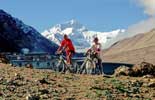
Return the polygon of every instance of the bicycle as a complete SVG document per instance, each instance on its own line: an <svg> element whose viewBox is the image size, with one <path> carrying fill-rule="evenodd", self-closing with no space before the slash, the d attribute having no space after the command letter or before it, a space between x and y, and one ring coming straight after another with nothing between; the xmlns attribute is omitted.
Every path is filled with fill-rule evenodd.
<svg viewBox="0 0 155 100"><path fill-rule="evenodd" d="M102 72L102 70L99 70L98 66L97 62L98 64L98 60L95 56L95 55L94 51L91 50L85 54L86 56L85 60L84 61L80 67L80 69L78 73L81 74L101 74Z"/></svg>
<svg viewBox="0 0 155 100"><path fill-rule="evenodd" d="M58 53L60 54L56 53L57 56L55 60L56 65L54 69L54 70L58 72L63 72L64 74L67 70L71 73L77 73L79 66L76 61L72 60L72 62L71 66L68 65L63 54L64 53Z"/></svg>

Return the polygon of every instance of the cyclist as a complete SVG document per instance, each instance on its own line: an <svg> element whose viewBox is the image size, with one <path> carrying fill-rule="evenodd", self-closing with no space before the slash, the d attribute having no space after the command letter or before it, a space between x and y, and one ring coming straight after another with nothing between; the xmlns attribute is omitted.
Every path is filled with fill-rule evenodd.
<svg viewBox="0 0 155 100"><path fill-rule="evenodd" d="M101 75L102 73L104 75L102 67L102 61L100 56L101 54L101 44L97 41L99 41L97 37L95 37L93 41L94 42L91 48L86 51L88 52L93 51L94 55L94 59L95 57L98 61L98 63L97 64Z"/></svg>
<svg viewBox="0 0 155 100"><path fill-rule="evenodd" d="M66 57L67 63L70 67L72 65L71 62L72 57L75 52L75 50L74 45L73 45L71 40L70 40L66 34L65 34L62 41L61 40L61 44L57 51L57 53L61 53L64 49L66 52Z"/></svg>

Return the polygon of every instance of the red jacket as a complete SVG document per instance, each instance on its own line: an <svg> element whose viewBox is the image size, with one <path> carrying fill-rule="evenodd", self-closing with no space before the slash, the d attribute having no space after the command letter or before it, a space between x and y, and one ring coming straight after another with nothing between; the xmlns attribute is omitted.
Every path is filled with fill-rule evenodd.
<svg viewBox="0 0 155 100"><path fill-rule="evenodd" d="M75 53L75 49L73 45L71 40L69 39L64 39L61 43L60 49L64 47L65 47L65 50L68 51L74 51Z"/></svg>

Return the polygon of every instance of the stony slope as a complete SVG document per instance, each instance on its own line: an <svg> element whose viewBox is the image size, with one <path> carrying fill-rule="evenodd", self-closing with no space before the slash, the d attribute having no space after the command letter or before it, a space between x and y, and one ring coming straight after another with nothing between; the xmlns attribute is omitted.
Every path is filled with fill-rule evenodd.
<svg viewBox="0 0 155 100"><path fill-rule="evenodd" d="M125 76L119 77L111 77L111 78L99 76L86 75L64 74L58 73L48 70L42 70L23 68L15 68L8 65L2 64L0 64L0 99L11 100L64 100L130 100L128 99L133 100L137 99L144 100L154 100L155 98L155 90L154 85L149 83L155 82L154 78L145 78L123 77Z"/></svg>

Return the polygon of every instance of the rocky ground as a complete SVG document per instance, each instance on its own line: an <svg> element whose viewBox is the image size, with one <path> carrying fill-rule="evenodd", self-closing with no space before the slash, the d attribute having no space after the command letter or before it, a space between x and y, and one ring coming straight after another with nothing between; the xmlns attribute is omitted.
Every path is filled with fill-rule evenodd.
<svg viewBox="0 0 155 100"><path fill-rule="evenodd" d="M59 73L48 70L44 70L25 68L18 68L12 67L9 65L4 64L0 63L0 100L155 100L155 78L153 77L149 77L145 76L141 77L117 76L119 77L111 76L104 76L106 77L100 76L85 75L65 74Z"/></svg>

